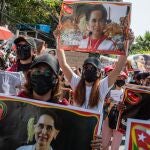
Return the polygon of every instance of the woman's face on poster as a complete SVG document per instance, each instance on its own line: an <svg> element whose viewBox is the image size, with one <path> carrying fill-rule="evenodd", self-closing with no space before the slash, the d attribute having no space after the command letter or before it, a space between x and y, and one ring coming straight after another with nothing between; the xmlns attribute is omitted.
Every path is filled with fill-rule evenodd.
<svg viewBox="0 0 150 150"><path fill-rule="evenodd" d="M139 56L138 61L139 62L142 64L145 64L145 60L143 56Z"/></svg>
<svg viewBox="0 0 150 150"><path fill-rule="evenodd" d="M103 14L102 16L102 11L98 10L94 10L96 11L92 11L90 17L90 18L88 22L88 27L89 29L92 33L92 35L97 35L97 34L101 35L101 33L102 33L105 26L105 22L103 18L102 19Z"/></svg>
<svg viewBox="0 0 150 150"><path fill-rule="evenodd" d="M54 121L52 117L48 115L44 115L40 116L40 117L36 125L35 126L35 136L36 144L40 145L41 146L49 146L52 140L56 138L58 132L55 128L54 123Z"/></svg>

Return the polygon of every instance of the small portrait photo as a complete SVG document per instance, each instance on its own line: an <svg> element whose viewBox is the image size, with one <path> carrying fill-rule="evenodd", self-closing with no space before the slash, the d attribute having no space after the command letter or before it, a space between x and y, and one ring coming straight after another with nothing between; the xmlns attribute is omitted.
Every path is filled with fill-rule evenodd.
<svg viewBox="0 0 150 150"><path fill-rule="evenodd" d="M137 55L133 55L129 56L128 61L130 61L131 66L133 69L134 70L138 70L142 72L149 72L150 70L150 55L142 54L135 54Z"/></svg>
<svg viewBox="0 0 150 150"><path fill-rule="evenodd" d="M55 140L60 131L61 125L60 127L59 119L57 115L54 111L47 110L44 112L42 112L36 115L38 116L29 118L27 126L27 137L28 135L27 141L28 145L24 145L17 148L16 150L25 150L40 149L47 150L45 149L51 150L53 149L51 145L53 140ZM31 143L33 144L28 144Z"/></svg>
<svg viewBox="0 0 150 150"><path fill-rule="evenodd" d="M126 42L126 38L128 34L128 30L130 25L131 5L130 3L116 2L63 2L61 11L60 20L59 24L61 33L60 32L59 45L65 50L71 50L85 52L95 53L114 54L125 55L126 47L127 43Z"/></svg>

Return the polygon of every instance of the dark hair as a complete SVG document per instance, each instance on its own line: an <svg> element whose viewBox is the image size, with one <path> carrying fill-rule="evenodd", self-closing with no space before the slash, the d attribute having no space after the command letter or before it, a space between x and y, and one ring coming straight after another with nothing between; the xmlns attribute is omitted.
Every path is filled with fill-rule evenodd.
<svg viewBox="0 0 150 150"><path fill-rule="evenodd" d="M89 21L91 16L91 14L92 12L97 10L102 12L102 18L106 23L107 19L107 11L105 7L101 4L99 5L91 5L93 6L89 7L88 12L87 10L85 15L86 17L86 21Z"/></svg>
<svg viewBox="0 0 150 150"><path fill-rule="evenodd" d="M5 60L4 59L0 57L0 70L5 70L6 68Z"/></svg>
<svg viewBox="0 0 150 150"><path fill-rule="evenodd" d="M54 111L45 109L41 109L41 110L37 115L35 119L35 123L37 123L39 119L42 115L47 115L51 117L52 117L52 118L54 121L54 126L56 130L60 130L61 128L61 124L60 119L56 113Z"/></svg>
<svg viewBox="0 0 150 150"><path fill-rule="evenodd" d="M86 86L85 81L81 75L81 79L78 84L75 91L74 95L74 99L75 103L79 105L80 106L82 106L84 103L86 99ZM101 78L101 74L98 79L97 77L97 79L93 84L90 95L89 100L89 105L90 107L94 107L98 105L98 103L100 100L100 95L99 90Z"/></svg>

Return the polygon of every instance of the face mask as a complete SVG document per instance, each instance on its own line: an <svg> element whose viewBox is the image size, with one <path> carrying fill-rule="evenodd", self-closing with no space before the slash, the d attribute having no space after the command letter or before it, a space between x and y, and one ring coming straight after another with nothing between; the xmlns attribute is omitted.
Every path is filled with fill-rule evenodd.
<svg viewBox="0 0 150 150"><path fill-rule="evenodd" d="M97 74L97 70L96 69L94 70L90 70L86 69L88 70L85 69L83 72L83 74L82 74L84 79L88 82L93 82L98 78Z"/></svg>
<svg viewBox="0 0 150 150"><path fill-rule="evenodd" d="M55 87L56 83L56 77L54 75L48 76L44 74L34 75L35 74L31 75L31 85L33 89L33 91L34 91L39 95L43 95L50 91L51 89Z"/></svg>
<svg viewBox="0 0 150 150"><path fill-rule="evenodd" d="M125 85L125 81L123 80L116 80L115 84L119 87L121 87Z"/></svg>
<svg viewBox="0 0 150 150"><path fill-rule="evenodd" d="M26 60L31 57L31 46L29 45L18 45L17 48L17 54L19 59L22 60Z"/></svg>

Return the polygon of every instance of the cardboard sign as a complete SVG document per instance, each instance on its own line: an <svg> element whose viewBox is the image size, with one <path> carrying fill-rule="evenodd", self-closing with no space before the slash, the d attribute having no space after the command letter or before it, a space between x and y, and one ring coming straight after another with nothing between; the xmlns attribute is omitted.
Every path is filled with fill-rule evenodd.
<svg viewBox="0 0 150 150"><path fill-rule="evenodd" d="M134 85L130 85L125 88L124 96L123 97L123 101L126 107L126 108L123 112L121 111L119 115L117 127L118 130L123 132L124 133L126 129L127 121L128 118L136 119L149 120L150 118L150 88L146 87L138 86Z"/></svg>
<svg viewBox="0 0 150 150"><path fill-rule="evenodd" d="M12 72L4 71L0 71L0 93L5 93L9 95L16 95L19 89L20 88L23 81L23 76L21 72Z"/></svg>
<svg viewBox="0 0 150 150"><path fill-rule="evenodd" d="M82 1L76 2L71 1L69 2L63 2L61 10L59 25L61 31L59 39L59 46L65 50L77 51L95 53L114 54L125 55L127 52L127 47L128 43L125 40L125 36L127 35L129 26L130 26L131 5L130 3L114 2L103 2L97 1L92 2L90 1L84 2L80 2Z"/></svg>
<svg viewBox="0 0 150 150"><path fill-rule="evenodd" d="M141 120L133 119L128 119L127 124L126 138L125 147L126 150L138 150L140 149L145 150L149 150L150 148L150 121Z"/></svg>
<svg viewBox="0 0 150 150"><path fill-rule="evenodd" d="M35 148L35 143L41 142L50 142L48 143L54 150L84 150L82 149L90 150L91 148L90 144L92 139L93 139L95 134L97 134L99 128L99 124L101 117L99 113L92 111L86 110L76 107L70 106L66 106L55 104L28 99L16 97L8 97L1 95L0 97L0 101L4 107L3 106L3 111L2 118L0 121L0 149L4 149L7 150L20 148L29 147ZM52 134L55 135L52 141L48 140L49 137L51 137L49 130L56 131L57 135ZM53 119L54 113L56 118L58 119ZM43 132L47 132L44 134ZM54 121L48 121L52 120ZM40 132L42 133L37 133Z"/></svg>
<svg viewBox="0 0 150 150"><path fill-rule="evenodd" d="M150 60L149 62L150 58L150 55L138 54L134 55L132 55L128 57L128 64L129 62L128 69L131 70L138 70L144 72L150 72Z"/></svg>
<svg viewBox="0 0 150 150"><path fill-rule="evenodd" d="M122 100L121 99L123 95L123 94L122 90L111 90L110 92L110 96L113 100L118 102Z"/></svg>

